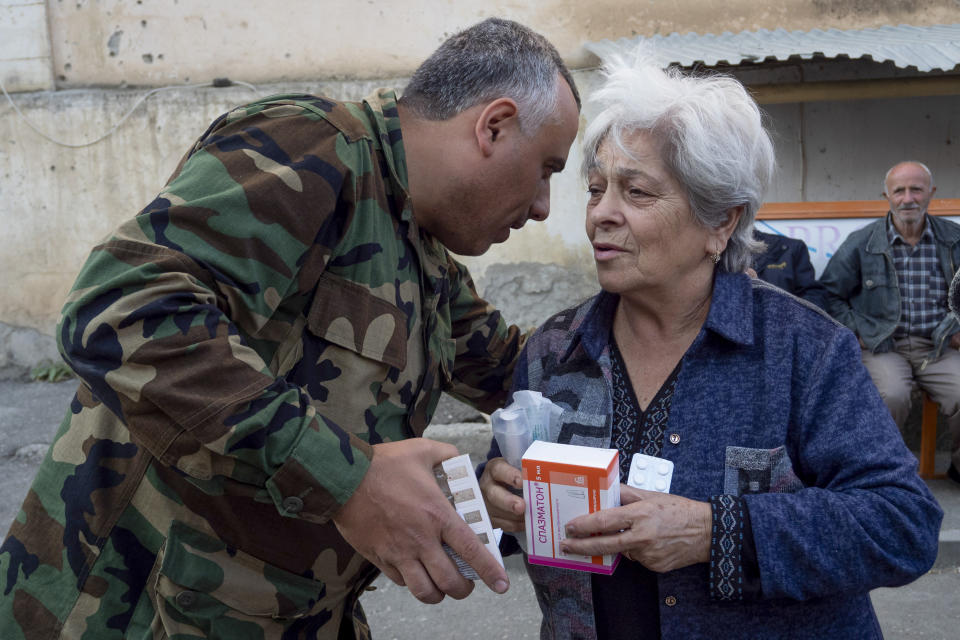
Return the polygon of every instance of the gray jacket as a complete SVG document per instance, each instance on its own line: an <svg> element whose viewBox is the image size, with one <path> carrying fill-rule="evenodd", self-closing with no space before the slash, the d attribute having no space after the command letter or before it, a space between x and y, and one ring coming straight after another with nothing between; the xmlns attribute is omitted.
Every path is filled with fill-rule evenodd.
<svg viewBox="0 0 960 640"><path fill-rule="evenodd" d="M831 315L856 333L873 353L890 351L893 347L893 335L900 318L900 292L890 243L886 234L886 216L850 234L829 261L820 279L827 291L826 309ZM945 279L948 284L960 266L960 225L948 220L927 215L937 246L938 259ZM944 319L935 329L932 335L934 348L928 355L925 362L939 358L952 335L960 330L960 322L948 311Z"/></svg>

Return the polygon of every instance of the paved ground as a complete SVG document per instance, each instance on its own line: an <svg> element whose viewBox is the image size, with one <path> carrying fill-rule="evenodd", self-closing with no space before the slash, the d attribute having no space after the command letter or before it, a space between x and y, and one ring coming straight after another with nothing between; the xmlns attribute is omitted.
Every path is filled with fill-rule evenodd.
<svg viewBox="0 0 960 640"><path fill-rule="evenodd" d="M540 614L532 589L519 562L511 558L506 561L512 588L502 596L498 596L481 585L463 602L448 600L432 607L417 602L405 589L398 587L382 576L375 583L378 589L364 596L364 606L375 640L420 640L425 637L498 639L508 640L539 637ZM877 589L871 595L886 640L957 640L960 636L960 613L957 609L957 600L960 593L960 571L955 568L948 570L934 570L910 585L896 589ZM434 630L432 634L425 636L426 628Z"/></svg>
<svg viewBox="0 0 960 640"><path fill-rule="evenodd" d="M539 611L520 559L508 558L507 564L512 586L507 594L499 597L481 585L464 601L447 600L436 606L422 605L401 588L382 577L375 583L377 589L364 596L364 603L375 637L379 640L420 640L426 634L437 637L533 639L538 637ZM877 589L871 595L887 640L955 640L960 637L960 609L957 605L960 584L960 486L947 480L933 480L928 483L947 514L941 532L941 549L935 569L910 585L895 589ZM0 531L4 532L17 513L37 466L64 416L76 384L74 380L55 384L0 381L0 487ZM489 436L478 424L464 424L475 416L461 407L445 404L438 415L459 424L431 426L428 436L453 442L476 457L482 453ZM947 459L941 454L938 467L945 468Z"/></svg>
<svg viewBox="0 0 960 640"><path fill-rule="evenodd" d="M52 440L67 409L77 384L75 380L58 383L26 383L6 380L0 382L0 479L0 528L5 536L10 522L16 515L38 465Z"/></svg>

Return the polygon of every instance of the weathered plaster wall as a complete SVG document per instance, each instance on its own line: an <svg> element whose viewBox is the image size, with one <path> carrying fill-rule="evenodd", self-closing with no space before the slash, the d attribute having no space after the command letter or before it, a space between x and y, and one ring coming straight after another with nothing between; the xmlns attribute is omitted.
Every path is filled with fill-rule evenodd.
<svg viewBox="0 0 960 640"><path fill-rule="evenodd" d="M583 67L595 62L582 48L584 41L678 32L714 33L750 29L864 28L906 22L917 25L958 22L958 8L955 0L786 0L758 4L755 0L675 0L671 2L615 0L541 0L524 4L509 0L371 0L341 3L307 0L47 0L54 72L58 88L98 85L158 85L204 81L227 74L253 83L322 78L372 78L407 74L448 35L486 17L497 15L525 22L549 37L572 66ZM26 4L25 0L1 0L9 4Z"/></svg>
<svg viewBox="0 0 960 640"><path fill-rule="evenodd" d="M183 154L214 118L233 107L266 94L290 90L324 93L334 97L351 98L364 95L383 82L350 82L329 84L275 85L258 94L242 88L176 90L159 94L139 107L116 132L98 143L81 148L64 148L44 139L28 127L4 100L0 105L0 249L0 321L52 333L57 314L73 278L92 246L120 222L136 213L155 196ZM144 93L140 91L75 90L14 95L14 99L24 116L40 129L65 142L79 143L95 138L121 119Z"/></svg>
<svg viewBox="0 0 960 640"><path fill-rule="evenodd" d="M29 91L49 89L53 87L53 68L50 43L48 36L46 4L41 0L0 0L0 80L8 91Z"/></svg>
<svg viewBox="0 0 960 640"><path fill-rule="evenodd" d="M881 199L882 179L887 169L899 161L909 159L921 160L932 169L937 186L937 198L960 198L960 96L930 96L932 97L768 105L764 108L770 119L777 152L778 174L767 200L773 202L860 200Z"/></svg>

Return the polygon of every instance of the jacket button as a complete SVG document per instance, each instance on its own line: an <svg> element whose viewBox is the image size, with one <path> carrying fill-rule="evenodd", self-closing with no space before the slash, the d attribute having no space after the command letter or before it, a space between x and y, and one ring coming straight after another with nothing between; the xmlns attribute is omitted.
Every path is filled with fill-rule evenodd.
<svg viewBox="0 0 960 640"><path fill-rule="evenodd" d="M670 433L669 439L670 443L676 445L680 442L680 435L676 433L672 433L671 435Z"/></svg>
<svg viewBox="0 0 960 640"><path fill-rule="evenodd" d="M664 600L665 605L671 607L675 606L677 603L677 598L673 596L667 596Z"/></svg>
<svg viewBox="0 0 960 640"><path fill-rule="evenodd" d="M296 514L302 510L304 506L303 500L296 496L285 497L282 503L283 508L287 513Z"/></svg>
<svg viewBox="0 0 960 640"><path fill-rule="evenodd" d="M196 605L198 598L197 594L193 591L186 590L179 593L175 596L176 605L183 609L190 609Z"/></svg>
<svg viewBox="0 0 960 640"><path fill-rule="evenodd" d="M866 279L865 285L868 287L873 287L874 285L874 281L869 279L867 281Z"/></svg>

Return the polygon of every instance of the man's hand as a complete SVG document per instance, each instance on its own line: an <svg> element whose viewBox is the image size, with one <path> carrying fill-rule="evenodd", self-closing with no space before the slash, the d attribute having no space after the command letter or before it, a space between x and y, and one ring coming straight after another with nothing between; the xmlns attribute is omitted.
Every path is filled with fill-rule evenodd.
<svg viewBox="0 0 960 640"><path fill-rule="evenodd" d="M957 334L952 335L949 343L952 348L960 350L960 333L955 333Z"/></svg>
<svg viewBox="0 0 960 640"><path fill-rule="evenodd" d="M451 506L436 483L431 469L442 461L459 455L455 446L421 438L373 445L374 454L368 471L354 493L333 517L333 521L347 542L397 584L406 585L416 598L428 604L440 602L446 593L456 599L465 598L473 590L473 583L460 575L454 563L440 545L444 541L469 564L492 590L502 594L510 585L505 570L483 546L476 535Z"/></svg>
<svg viewBox="0 0 960 640"><path fill-rule="evenodd" d="M511 492L509 488L522 489L522 471L512 466L502 456L489 460L485 467L479 483L493 527L502 529L507 532L522 532L526 529L524 516L525 508L524 500Z"/></svg>
<svg viewBox="0 0 960 640"><path fill-rule="evenodd" d="M567 554L596 555L612 554L619 551L628 559L639 562L652 571L665 572L701 562L709 562L712 518L710 503L690 500L679 496L635 489L621 484L621 506L603 510L571 520L566 527L567 538L561 542L561 550Z"/></svg>

